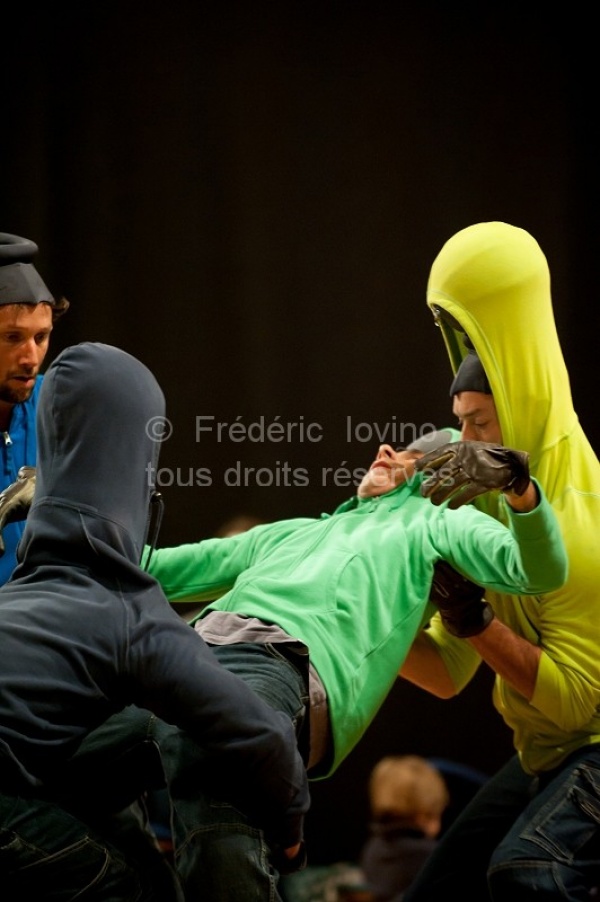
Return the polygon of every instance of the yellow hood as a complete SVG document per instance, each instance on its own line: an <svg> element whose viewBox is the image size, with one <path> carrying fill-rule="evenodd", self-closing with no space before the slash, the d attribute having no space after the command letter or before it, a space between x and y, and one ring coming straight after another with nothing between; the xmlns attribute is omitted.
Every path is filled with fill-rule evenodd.
<svg viewBox="0 0 600 902"><path fill-rule="evenodd" d="M556 502L568 484L574 479L578 489L600 491L600 468L596 457L580 427L573 405L569 379L558 336L553 312L548 262L538 243L527 231L502 222L484 222L464 228L446 242L433 263L427 289L427 302L441 328L454 374L466 352L461 331L470 337L488 377L497 409L504 445L530 452L532 474L540 480L552 502ZM575 471L566 472L560 450L567 437L571 439L569 463L574 466L573 453L579 459Z"/></svg>

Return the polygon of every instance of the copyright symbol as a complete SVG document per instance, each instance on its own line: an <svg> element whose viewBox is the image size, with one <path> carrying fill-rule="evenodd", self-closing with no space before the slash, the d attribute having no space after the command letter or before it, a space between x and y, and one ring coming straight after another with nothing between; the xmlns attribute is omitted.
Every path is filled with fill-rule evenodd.
<svg viewBox="0 0 600 902"><path fill-rule="evenodd" d="M146 434L152 441L160 443L168 440L171 436L173 432L173 426L169 419L161 416L156 416L147 421L145 429Z"/></svg>

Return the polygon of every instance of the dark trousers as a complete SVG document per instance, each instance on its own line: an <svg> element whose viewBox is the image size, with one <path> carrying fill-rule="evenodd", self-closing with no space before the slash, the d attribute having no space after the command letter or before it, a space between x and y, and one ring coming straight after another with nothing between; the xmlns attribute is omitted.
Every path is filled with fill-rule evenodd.
<svg viewBox="0 0 600 902"><path fill-rule="evenodd" d="M182 898L174 878L162 857L128 816L122 820L121 815L92 818L89 822L80 819L58 803L37 797L13 795L4 793L0 795L0 853L1 895L3 902L20 902L24 899L43 899L49 902L149 902L176 902Z"/></svg>
<svg viewBox="0 0 600 902"><path fill-rule="evenodd" d="M516 755L483 786L446 832L416 880L407 891L404 902L446 902L450 898L476 899L480 902L529 902L533 900L565 900L581 902L595 897L600 878L600 745L589 745L575 752L558 768L538 779L525 774Z"/></svg>
<svg viewBox="0 0 600 902"><path fill-rule="evenodd" d="M268 839L253 817L232 803L228 788L241 777L228 771L224 761L216 761L183 731L160 720L142 709L127 708L89 736L72 763L69 778L71 801L81 814L97 816L107 809L115 811L127 806L147 790L166 784L170 802L175 867L188 901L209 900L213 902L249 902L253 900L277 902L279 874L273 864ZM276 646L250 643L212 647L221 664L244 680L271 706L289 715L301 736L308 702L306 678Z"/></svg>

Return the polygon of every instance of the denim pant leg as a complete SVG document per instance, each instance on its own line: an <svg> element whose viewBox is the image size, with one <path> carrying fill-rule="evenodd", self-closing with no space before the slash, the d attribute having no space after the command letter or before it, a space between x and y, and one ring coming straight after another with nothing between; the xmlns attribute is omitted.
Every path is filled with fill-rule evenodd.
<svg viewBox="0 0 600 902"><path fill-rule="evenodd" d="M148 711L131 706L110 718L101 726L88 735L55 784L46 786L46 796L85 823L113 846L145 874L158 900L181 899L181 894L177 879L166 857L161 853L140 800L147 789L165 785L160 757L151 734L151 725L155 719Z"/></svg>
<svg viewBox="0 0 600 902"><path fill-rule="evenodd" d="M449 827L419 874L406 892L403 902L446 902L450 899L476 900L482 902L490 899L487 883L487 868L493 851L529 802L535 781L523 772L517 757L513 756L504 767L486 782Z"/></svg>
<svg viewBox="0 0 600 902"><path fill-rule="evenodd" d="M600 880L600 745L593 745L580 749L561 766L541 780L538 792L498 846L491 859L488 878L491 897L495 902L530 900L589 900L597 891Z"/></svg>
<svg viewBox="0 0 600 902"><path fill-rule="evenodd" d="M96 811L119 811L138 799L147 789L164 786L161 762L151 732L154 718L150 711L130 706L111 717L86 737L77 752L69 762L61 781L63 787L67 788L75 805L81 800L91 810L92 804Z"/></svg>
<svg viewBox="0 0 600 902"><path fill-rule="evenodd" d="M227 802L217 790L211 774L210 758L186 734L159 721L155 721L155 738L159 746L171 799L174 852L176 869L184 887L185 897L192 902L203 899L212 902L275 902L280 899L277 887L279 876L270 861L268 844L261 829L251 822L246 815ZM249 644L212 647L222 665L242 678L271 706L288 714L299 730L306 708L307 696L305 683L300 673L274 646Z"/></svg>
<svg viewBox="0 0 600 902"><path fill-rule="evenodd" d="M111 844L87 825L48 800L0 794L0 853L1 895L3 902L20 902L24 899L43 899L49 902L70 902L80 898L90 902L173 902L176 896L159 894L144 869L137 869Z"/></svg>

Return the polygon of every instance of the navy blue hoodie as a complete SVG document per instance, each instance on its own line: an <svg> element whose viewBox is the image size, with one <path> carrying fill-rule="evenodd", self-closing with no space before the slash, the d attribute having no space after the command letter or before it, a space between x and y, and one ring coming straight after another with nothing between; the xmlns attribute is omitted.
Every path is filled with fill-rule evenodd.
<svg viewBox="0 0 600 902"><path fill-rule="evenodd" d="M157 582L139 566L148 531L150 504L165 412L163 393L150 371L136 359L118 348L96 343L84 343L66 349L53 361L44 378L37 415L38 453L35 495L18 552L19 563L11 580L0 588L0 786L4 792L35 791L35 787L59 774L86 734L124 707L133 703L186 730L199 744L238 774L247 774L252 806L261 811L283 847L299 843L309 799L306 778L290 719L270 708L242 681L221 666L201 638L172 609Z"/></svg>

